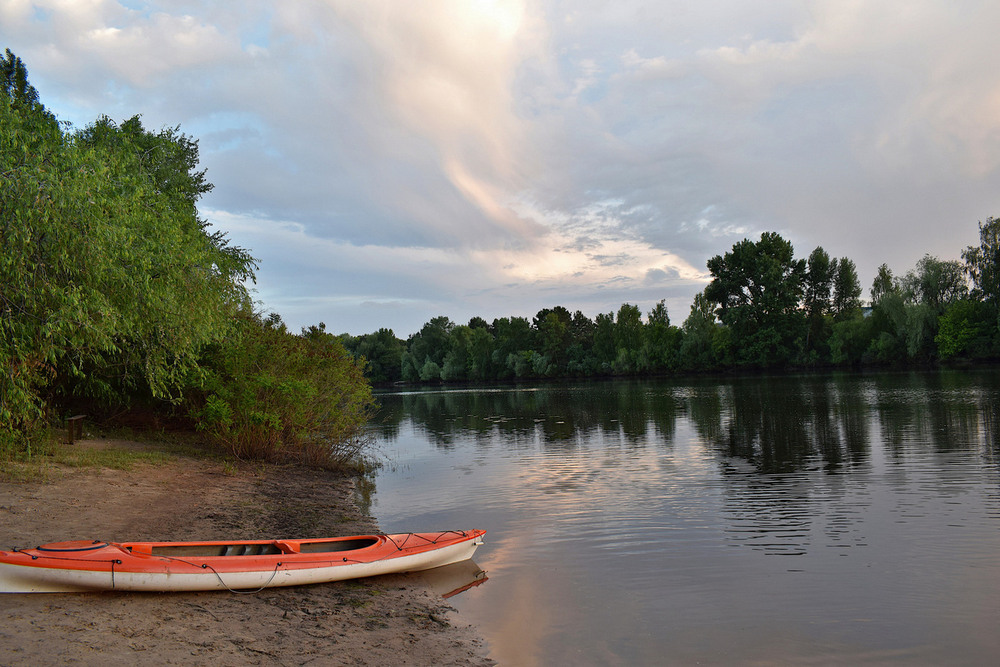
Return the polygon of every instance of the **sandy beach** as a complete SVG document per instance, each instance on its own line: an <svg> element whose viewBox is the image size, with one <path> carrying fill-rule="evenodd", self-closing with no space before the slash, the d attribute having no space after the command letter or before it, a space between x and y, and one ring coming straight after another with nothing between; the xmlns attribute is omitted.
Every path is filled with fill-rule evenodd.
<svg viewBox="0 0 1000 667"><path fill-rule="evenodd" d="M123 661L170 665L384 665L492 665L476 629L464 624L423 575L410 574L304 587L271 589L251 594L220 592L168 594L105 593L89 594L0 594L5 620L0 628L0 665L76 664L95 665ZM49 542L76 539L116 541L279 538L347 535L377 532L377 522L357 508L351 478L295 466L251 464L233 466L209 459L178 457L161 464L135 464L130 470L54 467L45 483L0 482L0 549L31 547ZM125 441L84 440L74 447L145 447L149 445Z"/></svg>

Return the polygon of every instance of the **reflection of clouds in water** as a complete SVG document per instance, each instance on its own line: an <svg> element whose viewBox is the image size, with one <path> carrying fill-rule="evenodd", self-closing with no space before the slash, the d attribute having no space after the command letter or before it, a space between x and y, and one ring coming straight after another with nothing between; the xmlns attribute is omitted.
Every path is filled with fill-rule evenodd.
<svg viewBox="0 0 1000 667"><path fill-rule="evenodd" d="M490 618L492 622L488 637L496 658L503 664L532 666L538 664L539 656L545 655L540 643L552 632L553 622L558 610L543 601L543 597L552 587L569 588L566 582L559 584L558 575L543 567L529 568L522 571L515 565L524 562L524 554L529 551L539 537L535 529L537 524L528 517L520 517L519 530L505 533L502 537L491 540L489 554L482 559L483 566L488 572L494 586L503 587L503 593L491 601Z"/></svg>

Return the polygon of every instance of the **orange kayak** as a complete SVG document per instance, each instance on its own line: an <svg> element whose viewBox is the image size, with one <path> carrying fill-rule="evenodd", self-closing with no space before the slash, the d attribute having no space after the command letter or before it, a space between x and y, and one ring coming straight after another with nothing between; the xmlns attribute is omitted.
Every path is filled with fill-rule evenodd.
<svg viewBox="0 0 1000 667"><path fill-rule="evenodd" d="M120 543L76 541L48 544L31 549L0 551L0 593L113 591L175 591L248 590L329 582L386 574L425 570L468 560L483 541L484 530L471 530L309 539L184 542L136 542Z"/></svg>

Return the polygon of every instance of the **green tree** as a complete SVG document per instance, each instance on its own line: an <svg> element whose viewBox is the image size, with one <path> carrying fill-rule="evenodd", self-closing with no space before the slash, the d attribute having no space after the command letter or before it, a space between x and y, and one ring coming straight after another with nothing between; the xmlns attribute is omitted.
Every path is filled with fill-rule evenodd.
<svg viewBox="0 0 1000 667"><path fill-rule="evenodd" d="M118 127L105 117L73 136L74 147L96 155L110 171L103 198L94 190L89 191L94 202L104 210L95 210L87 236L91 246L95 235L116 246L116 258L128 275L115 275L116 288L108 291L119 314L113 352L87 365L86 376L102 390L118 386L127 390L141 380L156 395L166 395L182 384L185 373L196 365L198 349L224 332L235 312L250 302L243 283L253 278L254 261L245 249L230 246L223 233L208 234L208 224L199 218L196 203L213 186L205 180L205 171L197 171L198 143L172 129L148 133L135 116ZM115 226L110 234L100 230Z"/></svg>
<svg viewBox="0 0 1000 667"><path fill-rule="evenodd" d="M967 297L969 291L965 273L965 267L958 261L943 261L926 254L917 264L914 270L909 271L901 282L902 293L908 302L926 305L940 316L948 305Z"/></svg>
<svg viewBox="0 0 1000 667"><path fill-rule="evenodd" d="M39 103L14 103L10 90L25 101L34 99L22 80L20 66L8 56L4 60L4 76L13 71L16 84L0 86L0 258L0 358L2 393L0 424L17 429L27 427L47 403L91 398L126 403L132 393L175 399L198 372L201 348L226 336L234 314L250 302L243 282L253 278L254 261L245 250L229 246L223 235L208 235L193 205L199 193L181 195L179 185L204 178L188 171L191 161L175 165L179 172L168 182L158 178L167 172L146 156L151 145L170 150L176 137L147 134L136 121L126 133L106 124L109 141L97 140L87 130L66 136ZM197 161L196 146L189 142L182 148Z"/></svg>
<svg viewBox="0 0 1000 667"><path fill-rule="evenodd" d="M578 345L585 349L589 349L593 344L595 326L594 322L578 310L574 312L570 326L570 331L573 345Z"/></svg>
<svg viewBox="0 0 1000 667"><path fill-rule="evenodd" d="M935 340L938 330L938 314L930 304L908 304L904 306L905 318L901 331L905 339L907 356L912 360L927 361L933 357L936 351Z"/></svg>
<svg viewBox="0 0 1000 667"><path fill-rule="evenodd" d="M450 335L450 350L445 354L440 373L441 379L447 381L458 381L467 379L470 364L469 351L469 345L472 329L464 325L460 325L453 328Z"/></svg>
<svg viewBox="0 0 1000 667"><path fill-rule="evenodd" d="M980 246L969 246L961 253L965 263L965 268L973 284L972 297L984 301L992 313L994 321L991 331L991 338L1000 346L1000 219L990 217L985 223L979 222Z"/></svg>
<svg viewBox="0 0 1000 667"><path fill-rule="evenodd" d="M692 304L689 316L684 322L681 329L682 335L679 353L679 363L682 368L688 370L708 370L716 367L720 360L718 355L719 347L720 327L717 321L713 302L703 292L696 295Z"/></svg>
<svg viewBox="0 0 1000 667"><path fill-rule="evenodd" d="M955 303L938 319L938 329L935 339L939 356L945 360L960 356L966 356L972 358L982 358L992 354L991 343L991 330L995 325L995 319L989 305L981 301L966 299Z"/></svg>
<svg viewBox="0 0 1000 667"><path fill-rule="evenodd" d="M613 367L616 373L624 374L633 373L638 370L638 361L643 345L643 324L639 307L631 304L622 304L618 312L614 327L615 357Z"/></svg>
<svg viewBox="0 0 1000 667"><path fill-rule="evenodd" d="M492 361L497 374L497 379L507 379L516 375L516 362L510 360L517 359L521 352L530 349L532 337L531 325L527 319L522 317L497 318L492 322L492 327L495 332L495 347L492 353Z"/></svg>
<svg viewBox="0 0 1000 667"><path fill-rule="evenodd" d="M863 317L860 298L862 291L854 262L847 258L842 258L837 262L832 301L833 321L828 343L831 361L836 364L860 364L871 343L871 323ZM887 267L883 264L890 286L892 281Z"/></svg>
<svg viewBox="0 0 1000 667"><path fill-rule="evenodd" d="M37 91L29 82L27 69L22 60L14 54L7 48L3 57L0 57L0 98L5 99L10 106L11 110L22 115L34 116L49 133L55 133L59 131L58 124L53 114L46 109L41 102Z"/></svg>
<svg viewBox="0 0 1000 667"><path fill-rule="evenodd" d="M847 258L842 258L837 262L834 284L832 306L832 311L837 321L843 321L861 316L861 303L860 298L862 291L855 263Z"/></svg>
<svg viewBox="0 0 1000 667"><path fill-rule="evenodd" d="M409 338L406 352L402 358L402 378L407 381L415 381L419 379L424 381L440 379L440 372L445 356L451 349L451 333L455 326L453 322L446 316L438 316L425 323L421 330Z"/></svg>
<svg viewBox="0 0 1000 667"><path fill-rule="evenodd" d="M471 329L485 329L489 330L491 328L484 318L477 316L473 316L475 317L470 318L468 325Z"/></svg>
<svg viewBox="0 0 1000 667"><path fill-rule="evenodd" d="M833 325L829 343L831 360L835 364L843 364L856 365L862 363L872 342L871 331L871 318L864 318L859 313L856 317L835 322Z"/></svg>
<svg viewBox="0 0 1000 667"><path fill-rule="evenodd" d="M897 282L894 278L892 272L887 265L884 263L878 267L877 272L872 284L871 293L873 307L877 306L884 297L890 294L899 292L899 287Z"/></svg>
<svg viewBox="0 0 1000 667"><path fill-rule="evenodd" d="M602 373L610 373L617 354L615 331L614 313L599 313L595 319L595 327L593 341L593 352L595 371Z"/></svg>
<svg viewBox="0 0 1000 667"><path fill-rule="evenodd" d="M795 341L804 334L805 319L798 306L802 298L806 261L794 259L793 245L776 233L766 231L756 243L746 239L734 245L731 252L711 258L707 263L714 280L706 287L705 294L710 301L719 304L719 318L731 331L738 362L745 365L766 366L790 361L795 350Z"/></svg>
<svg viewBox="0 0 1000 667"><path fill-rule="evenodd" d="M807 259L807 268L804 279L804 305L808 319L808 328L806 336L806 350L815 356L825 348L829 333L830 322L829 315L832 309L831 298L834 278L837 272L838 260L831 258L822 247L816 247Z"/></svg>
<svg viewBox="0 0 1000 667"><path fill-rule="evenodd" d="M979 222L980 246L968 246L961 254L965 262L965 268L974 286L974 296L985 301L995 309L1000 308L1000 219L991 217L987 219L986 223Z"/></svg>
<svg viewBox="0 0 1000 667"><path fill-rule="evenodd" d="M907 305L894 283L887 288L885 278L892 275L887 271L884 275L881 271L873 286L873 309L871 315L871 342L865 356L874 361L884 363L892 363L904 360L907 356ZM879 298L874 298L877 293Z"/></svg>
<svg viewBox="0 0 1000 667"><path fill-rule="evenodd" d="M419 371L419 379L423 382L436 382L442 380L442 370L440 365L428 356L425 360Z"/></svg>
<svg viewBox="0 0 1000 667"><path fill-rule="evenodd" d="M402 358L405 351L405 343L396 337L392 329L380 328L377 332L360 336L354 347L355 356L361 357L367 360L368 366L367 375L374 384L385 384L397 381L402 378Z"/></svg>
<svg viewBox="0 0 1000 667"><path fill-rule="evenodd" d="M578 309L574 313L569 326L569 336L570 344L566 354L567 360L566 364L567 372L572 375L591 375L595 373L596 363L592 353L594 345L595 323Z"/></svg>
<svg viewBox="0 0 1000 667"><path fill-rule="evenodd" d="M197 170L199 162L198 141L180 132L179 126L151 132L143 128L140 117L136 115L118 125L105 115L75 134L75 140L84 145L135 152L143 170L155 191L170 198L174 206L204 228L207 224L198 219L195 205L200 198L215 187L207 181L205 170Z"/></svg>
<svg viewBox="0 0 1000 667"><path fill-rule="evenodd" d="M872 304L870 331L870 342L863 358L872 361L883 363L896 363L907 359L907 306L900 283L886 264L881 264L878 269L871 288Z"/></svg>
<svg viewBox="0 0 1000 667"><path fill-rule="evenodd" d="M665 300L660 300L648 314L644 334L643 350L641 356L640 369L658 372L676 369L681 339L680 330L676 327L671 326Z"/></svg>
<svg viewBox="0 0 1000 667"><path fill-rule="evenodd" d="M647 325L655 325L663 327L669 327L670 325L669 313L664 299L661 299L650 311L647 315Z"/></svg>
<svg viewBox="0 0 1000 667"><path fill-rule="evenodd" d="M570 343L570 327L572 323L572 316L565 308L558 306L552 309L544 309L535 316L533 323L539 352L548 358L555 367L552 372L559 372L565 369L567 354Z"/></svg>
<svg viewBox="0 0 1000 667"><path fill-rule="evenodd" d="M497 375L496 365L493 360L494 339L487 327L471 327L468 339L468 377L473 380L480 381L492 379Z"/></svg>
<svg viewBox="0 0 1000 667"><path fill-rule="evenodd" d="M803 280L804 292L804 304L807 312L811 318L818 318L831 312L831 295L833 291L834 278L837 273L838 265L838 259L831 259L827 252L821 247L817 247L810 255L807 261L807 269Z"/></svg>
<svg viewBox="0 0 1000 667"><path fill-rule="evenodd" d="M896 337L905 343L906 355L910 360L923 361L931 360L938 351L935 342L938 332L939 319L951 305L966 298L968 290L964 267L959 261L943 261L926 254L913 270L909 271L900 282L900 293L904 301L904 317L902 323L896 321Z"/></svg>

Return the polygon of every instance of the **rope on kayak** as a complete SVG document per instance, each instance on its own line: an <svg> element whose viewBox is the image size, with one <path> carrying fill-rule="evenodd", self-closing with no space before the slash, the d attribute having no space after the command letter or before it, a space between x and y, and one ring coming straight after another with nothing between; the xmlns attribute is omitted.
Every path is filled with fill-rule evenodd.
<svg viewBox="0 0 1000 667"><path fill-rule="evenodd" d="M54 561L62 561L74 563L79 563L81 559L62 556L57 556L45 554L34 554L29 552L29 550L16 550L15 553L19 553L27 556L31 558L31 560L38 560L40 559ZM85 562L92 563L121 563L121 560L109 559L89 559Z"/></svg>
<svg viewBox="0 0 1000 667"><path fill-rule="evenodd" d="M467 536L466 531L458 530L450 530L441 532L430 538L426 537L422 534L416 533L409 533L405 534L405 538L400 542L396 542L390 535L385 535L386 539L396 547L398 551L402 551L410 540L412 538L419 539L429 544L435 544L444 537L450 535L457 535L463 537Z"/></svg>
<svg viewBox="0 0 1000 667"><path fill-rule="evenodd" d="M166 556L159 557L180 562L195 567L211 570L225 589L232 593L241 594L255 594L267 588L272 582L283 563L278 561L269 579L262 585L258 588L253 590L240 590L231 588L223 579L220 573L208 563L197 564L181 558Z"/></svg>
<svg viewBox="0 0 1000 667"><path fill-rule="evenodd" d="M203 567L211 569L218 579L227 590L233 593L240 594L254 594L263 590L269 586L275 577L282 564L283 563L279 562L275 564L275 568L270 577L265 583L255 590L237 590L233 589L226 584L218 572L208 564L204 564Z"/></svg>
<svg viewBox="0 0 1000 667"><path fill-rule="evenodd" d="M433 545L438 543L444 537L450 535L456 535L462 537L468 537L468 532L460 530L448 530L436 534L430 538L426 537L422 534L414 533L400 534L404 536L402 540L398 542L394 540L392 535L386 534L381 534L389 543L396 547L397 551L403 551L406 547L411 538L421 539L424 543ZM339 562L359 564L381 562L397 556L391 554L387 554L379 558L373 559L355 559L342 556ZM408 547L415 548L420 545Z"/></svg>

